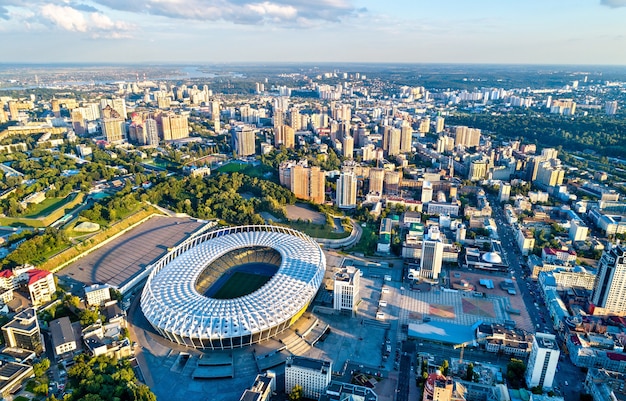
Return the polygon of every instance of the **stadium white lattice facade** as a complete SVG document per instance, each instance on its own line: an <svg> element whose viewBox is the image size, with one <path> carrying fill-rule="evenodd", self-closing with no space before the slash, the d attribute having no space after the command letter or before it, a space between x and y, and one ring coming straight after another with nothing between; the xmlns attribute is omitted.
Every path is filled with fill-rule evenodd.
<svg viewBox="0 0 626 401"><path fill-rule="evenodd" d="M174 342L191 347L205 349L226 349L242 347L268 339L285 330L302 315L314 297L323 279L326 265L324 254L316 242L304 234L288 228L272 226L241 226L219 229L186 240L154 264L141 297L141 308L148 321L163 336ZM253 292L231 299L204 295L204 291L230 270L241 264L257 262L276 265L277 269L268 281Z"/></svg>

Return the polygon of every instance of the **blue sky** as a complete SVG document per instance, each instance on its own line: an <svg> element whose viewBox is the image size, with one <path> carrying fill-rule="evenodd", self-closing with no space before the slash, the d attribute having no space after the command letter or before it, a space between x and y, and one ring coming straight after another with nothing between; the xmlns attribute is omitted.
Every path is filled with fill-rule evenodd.
<svg viewBox="0 0 626 401"><path fill-rule="evenodd" d="M0 0L0 62L98 62L121 63L148 62L193 62L216 63L244 62L422 62L560 64L599 64L626 65L626 0L295 0Z"/></svg>

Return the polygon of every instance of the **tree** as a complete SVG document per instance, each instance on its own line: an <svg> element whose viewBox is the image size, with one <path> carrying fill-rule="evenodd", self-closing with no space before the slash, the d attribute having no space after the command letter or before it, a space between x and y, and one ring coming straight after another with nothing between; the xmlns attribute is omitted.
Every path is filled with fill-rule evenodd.
<svg viewBox="0 0 626 401"><path fill-rule="evenodd" d="M88 326L94 323L99 319L100 319L100 316L97 309L91 310L93 309L86 309L80 313L80 324L83 326Z"/></svg>
<svg viewBox="0 0 626 401"><path fill-rule="evenodd" d="M298 401L302 400L303 396L303 389L301 385L295 385L291 390L291 391L288 398L290 401Z"/></svg>
<svg viewBox="0 0 626 401"><path fill-rule="evenodd" d="M466 376L465 380L469 381L473 381L474 377L474 367L473 363L470 363L467 368Z"/></svg>
<svg viewBox="0 0 626 401"><path fill-rule="evenodd" d="M449 362L446 360L444 360L439 368L440 372L441 370L442 375L447 376L449 371Z"/></svg>
<svg viewBox="0 0 626 401"><path fill-rule="evenodd" d="M526 366L523 361L518 359L512 358L507 365L506 377L507 377L509 383L512 388L519 388L523 385L524 379L524 375L526 370Z"/></svg>
<svg viewBox="0 0 626 401"><path fill-rule="evenodd" d="M44 358L39 362L34 364L33 366L33 370L36 377L43 377L46 373L46 372L50 367L50 361L48 358Z"/></svg>

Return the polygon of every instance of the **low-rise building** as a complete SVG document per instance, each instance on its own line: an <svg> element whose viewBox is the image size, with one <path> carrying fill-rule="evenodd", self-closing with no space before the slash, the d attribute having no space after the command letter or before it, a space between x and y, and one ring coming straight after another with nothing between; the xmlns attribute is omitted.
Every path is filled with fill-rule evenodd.
<svg viewBox="0 0 626 401"><path fill-rule="evenodd" d="M99 306L108 301L111 300L111 296L110 287L107 285L101 285L95 284L90 286L85 287L85 298L87 306Z"/></svg>
<svg viewBox="0 0 626 401"><path fill-rule="evenodd" d="M285 368L285 391L289 394L296 385L302 386L304 398L318 399L325 391L331 380L332 362L330 361L316 359L297 356L292 356L287 360Z"/></svg>
<svg viewBox="0 0 626 401"><path fill-rule="evenodd" d="M320 397L318 401L377 401L379 396L370 388L352 384L333 381L328 387L325 394Z"/></svg>
<svg viewBox="0 0 626 401"><path fill-rule="evenodd" d="M51 301L52 297L56 290L53 274L48 271L36 269L33 269L28 271L29 276L28 285L32 305L41 305Z"/></svg>
<svg viewBox="0 0 626 401"><path fill-rule="evenodd" d="M51 341L55 358L59 360L73 357L73 353L77 348L77 341L70 319L67 317L61 317L61 318L50 321L49 326L51 337Z"/></svg>
<svg viewBox="0 0 626 401"><path fill-rule="evenodd" d="M34 377L33 367L30 365L12 362L0 364L0 396L4 399L9 399L10 395L20 388L23 382L32 377Z"/></svg>
<svg viewBox="0 0 626 401"><path fill-rule="evenodd" d="M535 243L535 239L531 231L527 229L521 227L516 231L516 236L517 244L520 250L523 255L527 255L531 252L534 247Z"/></svg>
<svg viewBox="0 0 626 401"><path fill-rule="evenodd" d="M8 323L2 327L2 330L6 345L9 347L20 348L30 350L40 354L44 349L40 329L35 308L29 308L17 314L14 318Z"/></svg>

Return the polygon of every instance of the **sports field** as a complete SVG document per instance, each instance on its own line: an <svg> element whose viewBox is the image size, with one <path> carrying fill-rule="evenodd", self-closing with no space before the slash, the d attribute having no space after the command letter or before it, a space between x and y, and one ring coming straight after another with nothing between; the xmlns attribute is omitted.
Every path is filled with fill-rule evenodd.
<svg viewBox="0 0 626 401"><path fill-rule="evenodd" d="M231 299L252 293L270 280L272 276L263 275L238 271L233 273L230 277L215 293L212 297L218 299Z"/></svg>

